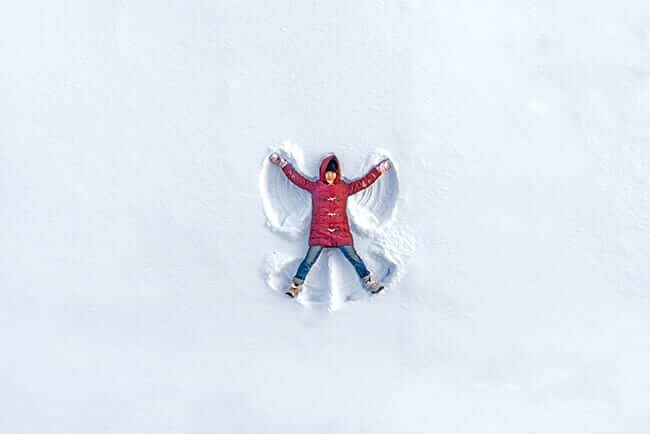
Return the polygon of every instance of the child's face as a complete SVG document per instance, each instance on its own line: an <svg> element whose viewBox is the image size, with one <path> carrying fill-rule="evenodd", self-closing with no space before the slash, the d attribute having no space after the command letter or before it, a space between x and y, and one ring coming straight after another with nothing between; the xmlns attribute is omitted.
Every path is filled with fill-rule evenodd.
<svg viewBox="0 0 650 434"><path fill-rule="evenodd" d="M330 184L334 183L335 180L337 175L336 172L332 171L327 171L325 174L325 179L328 184Z"/></svg>

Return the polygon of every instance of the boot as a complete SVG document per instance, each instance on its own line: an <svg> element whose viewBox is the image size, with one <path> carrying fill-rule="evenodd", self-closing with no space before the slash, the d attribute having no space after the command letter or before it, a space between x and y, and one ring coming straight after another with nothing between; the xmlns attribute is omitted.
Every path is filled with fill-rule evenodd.
<svg viewBox="0 0 650 434"><path fill-rule="evenodd" d="M285 294L293 298L297 297L299 294L302 288L302 283L298 283L294 280L291 285L287 291L286 290Z"/></svg>
<svg viewBox="0 0 650 434"><path fill-rule="evenodd" d="M363 282L366 289L372 294L376 294L383 290L384 286L379 282L372 279L373 278L369 275L364 278L363 277Z"/></svg>

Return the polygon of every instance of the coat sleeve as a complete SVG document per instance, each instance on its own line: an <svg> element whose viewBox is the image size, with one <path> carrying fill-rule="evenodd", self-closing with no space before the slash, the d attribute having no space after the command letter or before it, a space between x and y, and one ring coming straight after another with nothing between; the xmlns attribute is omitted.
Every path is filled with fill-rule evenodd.
<svg viewBox="0 0 650 434"><path fill-rule="evenodd" d="M315 184L315 182L310 180L306 178L293 168L291 164L287 163L282 169L288 179L294 184L300 188L308 191L312 191Z"/></svg>
<svg viewBox="0 0 650 434"><path fill-rule="evenodd" d="M375 167L366 174L366 175L359 179L348 184L349 188L349 194L351 195L361 191L371 186L383 173L376 167Z"/></svg>

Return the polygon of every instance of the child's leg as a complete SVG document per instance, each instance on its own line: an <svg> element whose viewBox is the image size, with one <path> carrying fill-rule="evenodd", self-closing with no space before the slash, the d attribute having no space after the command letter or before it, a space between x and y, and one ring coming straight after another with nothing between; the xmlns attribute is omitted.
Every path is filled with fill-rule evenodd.
<svg viewBox="0 0 650 434"><path fill-rule="evenodd" d="M356 271L360 278L365 278L371 274L360 257L352 245L347 245L345 246L340 246L339 248L344 255L348 260L354 267Z"/></svg>
<svg viewBox="0 0 650 434"><path fill-rule="evenodd" d="M320 255L323 249L323 246L310 246L305 257L301 263L294 278L294 283L299 285L303 283L308 273Z"/></svg>

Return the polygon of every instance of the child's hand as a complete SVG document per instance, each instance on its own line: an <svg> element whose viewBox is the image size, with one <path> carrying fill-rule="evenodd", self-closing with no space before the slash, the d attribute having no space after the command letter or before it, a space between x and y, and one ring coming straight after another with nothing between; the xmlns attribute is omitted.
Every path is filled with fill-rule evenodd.
<svg viewBox="0 0 650 434"><path fill-rule="evenodd" d="M392 163L389 159L385 159L378 164L377 167L382 173L382 174L386 172L392 168Z"/></svg>
<svg viewBox="0 0 650 434"><path fill-rule="evenodd" d="M269 157L270 161L277 166L283 168L287 163L288 162L277 153L273 152Z"/></svg>

